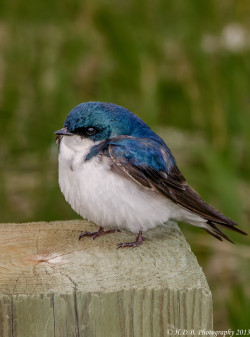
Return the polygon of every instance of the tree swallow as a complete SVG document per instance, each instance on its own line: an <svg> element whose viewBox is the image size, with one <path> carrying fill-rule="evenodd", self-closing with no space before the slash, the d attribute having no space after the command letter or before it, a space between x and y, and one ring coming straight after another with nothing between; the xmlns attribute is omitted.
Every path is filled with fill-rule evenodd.
<svg viewBox="0 0 250 337"><path fill-rule="evenodd" d="M55 132L59 149L59 185L66 200L77 213L100 226L97 232L83 232L78 239L88 236L95 238L101 235L112 233L117 229L124 229L139 234L134 242L119 243L118 248L139 246L144 240L142 233L166 222L171 219L188 223L202 228L219 240L225 239L232 242L220 229L222 227L233 230L242 234L247 234L237 227L237 223L220 213L202 199L187 183L177 166L174 158L170 150L162 139L145 123L138 117L123 107L111 103L87 102L78 105L69 113L65 121L64 128ZM113 229L104 231L105 226Z"/></svg>

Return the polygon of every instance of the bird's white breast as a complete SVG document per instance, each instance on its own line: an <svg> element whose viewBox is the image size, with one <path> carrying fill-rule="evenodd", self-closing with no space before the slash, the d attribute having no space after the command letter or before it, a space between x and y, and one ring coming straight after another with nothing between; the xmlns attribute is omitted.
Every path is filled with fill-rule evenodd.
<svg viewBox="0 0 250 337"><path fill-rule="evenodd" d="M97 156L85 162L85 158L94 144L90 139L83 139L77 136L62 137L60 146L59 159L59 182L61 190L67 200L73 209L83 217L88 219L101 226L108 226L116 228L124 228L133 232L144 231L163 223L170 219L185 221L185 217L192 216L192 214L155 192L147 190L137 184L128 178L114 172L110 169L109 158L102 160Z"/></svg>

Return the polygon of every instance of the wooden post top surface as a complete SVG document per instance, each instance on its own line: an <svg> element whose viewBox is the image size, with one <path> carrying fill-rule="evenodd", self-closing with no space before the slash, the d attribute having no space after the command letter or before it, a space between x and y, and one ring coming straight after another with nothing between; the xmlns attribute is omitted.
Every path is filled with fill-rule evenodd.
<svg viewBox="0 0 250 337"><path fill-rule="evenodd" d="M0 224L0 294L4 295L57 293L66 294L74 291L93 292L111 292L130 289L160 289L164 288L180 290L202 289L204 295L211 295L206 279L196 259L184 237L175 222L169 222L163 226L145 233L146 239L142 245L134 249L130 248L116 249L117 243L135 240L135 235L127 232L118 232L100 237L95 240L91 238L84 238L78 242L78 235L84 231L95 231L98 226L83 220L73 220L69 221L42 222L19 224Z"/></svg>

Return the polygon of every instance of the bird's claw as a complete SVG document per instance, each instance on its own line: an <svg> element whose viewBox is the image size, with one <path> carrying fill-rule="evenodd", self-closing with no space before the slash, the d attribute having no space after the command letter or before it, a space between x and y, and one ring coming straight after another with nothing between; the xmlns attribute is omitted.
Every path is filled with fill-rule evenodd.
<svg viewBox="0 0 250 337"><path fill-rule="evenodd" d="M79 240L84 237L92 237L98 232L82 232L79 236L78 240L79 238Z"/></svg>
<svg viewBox="0 0 250 337"><path fill-rule="evenodd" d="M114 230L109 230L105 231L101 226L98 230L99 231L93 232L84 232L79 235L79 240L84 237L92 237L93 239L93 240L100 236L107 234L113 233L116 231Z"/></svg>
<svg viewBox="0 0 250 337"><path fill-rule="evenodd" d="M124 242L117 245L117 249L122 248L130 247L135 248L141 245L142 243L145 239L142 235L142 232L140 231L135 241L133 242Z"/></svg>

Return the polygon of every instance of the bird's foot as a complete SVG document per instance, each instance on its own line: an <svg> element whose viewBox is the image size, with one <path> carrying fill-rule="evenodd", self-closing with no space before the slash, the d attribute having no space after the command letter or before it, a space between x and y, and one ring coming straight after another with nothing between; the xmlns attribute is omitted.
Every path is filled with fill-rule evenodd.
<svg viewBox="0 0 250 337"><path fill-rule="evenodd" d="M137 247L142 244L142 243L145 239L142 235L142 231L140 230L138 235L135 241L133 242L124 242L117 245L117 249L121 248L130 247L134 248Z"/></svg>
<svg viewBox="0 0 250 337"><path fill-rule="evenodd" d="M105 231L102 227L100 227L97 232L84 232L80 234L79 239L79 240L84 237L93 237L91 238L95 239L100 236L108 234L113 233L116 231L114 230L109 230Z"/></svg>

